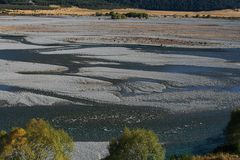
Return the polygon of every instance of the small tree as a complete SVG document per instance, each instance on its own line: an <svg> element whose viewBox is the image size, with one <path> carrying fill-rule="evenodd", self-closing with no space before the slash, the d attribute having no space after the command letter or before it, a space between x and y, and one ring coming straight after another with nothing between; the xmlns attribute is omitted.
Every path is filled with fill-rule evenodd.
<svg viewBox="0 0 240 160"><path fill-rule="evenodd" d="M104 14L100 12L96 12L95 15L96 16L103 16Z"/></svg>
<svg viewBox="0 0 240 160"><path fill-rule="evenodd" d="M52 160L69 160L71 156L71 153L73 149L73 142L71 138L62 130L56 129L52 127L49 123L41 119L33 119L27 124L25 129L21 128L14 128L10 133L2 132L0 134L0 159L4 159L6 160L10 159L19 160L47 160L45 159Z"/></svg>
<svg viewBox="0 0 240 160"><path fill-rule="evenodd" d="M104 159L107 160L163 160L165 156L165 151L161 144L160 145L159 140L157 136L154 132L145 130L143 129L139 129L133 130L125 129L122 135L117 139L115 139L110 143L109 150L110 155Z"/></svg>

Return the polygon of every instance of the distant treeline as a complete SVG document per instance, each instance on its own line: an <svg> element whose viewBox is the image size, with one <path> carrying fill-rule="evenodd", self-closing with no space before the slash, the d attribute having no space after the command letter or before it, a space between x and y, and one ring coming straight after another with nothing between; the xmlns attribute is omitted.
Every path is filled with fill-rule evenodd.
<svg viewBox="0 0 240 160"><path fill-rule="evenodd" d="M70 5L82 7L95 9L106 8L110 9L113 8L125 8L123 7L139 8L153 10L164 10L185 11L199 11L206 10L227 9L231 9L240 8L240 0L32 0L35 4L40 5L45 5L52 4L63 5L67 6ZM0 0L0 3L10 4L12 3L16 4L17 3L25 3L30 2L27 0Z"/></svg>

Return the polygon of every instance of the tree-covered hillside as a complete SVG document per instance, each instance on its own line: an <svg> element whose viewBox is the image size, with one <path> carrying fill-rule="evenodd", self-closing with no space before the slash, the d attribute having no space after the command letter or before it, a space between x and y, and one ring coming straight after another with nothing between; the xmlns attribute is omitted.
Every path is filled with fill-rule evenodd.
<svg viewBox="0 0 240 160"><path fill-rule="evenodd" d="M225 9L229 8L231 9L236 8L240 8L240 0L32 0L35 4L42 5L52 4L69 5L80 6L78 7L95 8L97 9L102 8L118 8L123 7L140 8L154 10L181 10L185 11L187 10L191 11L208 10ZM11 3L15 4L20 2L28 2L28 0L0 0L0 3Z"/></svg>

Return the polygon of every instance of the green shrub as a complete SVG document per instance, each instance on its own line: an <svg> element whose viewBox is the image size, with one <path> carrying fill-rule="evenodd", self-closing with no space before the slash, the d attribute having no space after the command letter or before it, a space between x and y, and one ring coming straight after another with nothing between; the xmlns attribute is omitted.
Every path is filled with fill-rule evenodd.
<svg viewBox="0 0 240 160"><path fill-rule="evenodd" d="M200 18L200 16L201 15L197 14L193 17L198 18Z"/></svg>
<svg viewBox="0 0 240 160"><path fill-rule="evenodd" d="M100 12L96 12L95 15L96 16L104 16L104 14Z"/></svg>
<svg viewBox="0 0 240 160"><path fill-rule="evenodd" d="M121 14L121 19L126 19L127 18L125 14Z"/></svg>
<svg viewBox="0 0 240 160"><path fill-rule="evenodd" d="M110 16L111 14L111 19L121 19L121 15L118 13L111 13Z"/></svg>
<svg viewBox="0 0 240 160"><path fill-rule="evenodd" d="M111 16L117 13L114 12L112 11L108 13L109 16ZM107 15L107 13L105 14Z"/></svg>
<svg viewBox="0 0 240 160"><path fill-rule="evenodd" d="M230 121L227 126L225 130L226 142L226 144L225 145L232 149L233 152L237 154L240 154L240 110L236 110L231 113L231 117Z"/></svg>
<svg viewBox="0 0 240 160"><path fill-rule="evenodd" d="M104 159L107 160L164 160L165 155L165 151L161 144L160 145L159 140L157 136L154 132L145 130L143 129L139 129L133 130L125 129L122 135L117 139L115 139L110 143L109 150L110 155Z"/></svg>
<svg viewBox="0 0 240 160"><path fill-rule="evenodd" d="M120 19L133 18L137 18L141 19L143 18L148 19L149 17L150 16L146 13L141 13L131 12L124 14L119 13L111 11L112 12L106 13L105 12L105 16L111 16L111 19ZM100 14L97 15L101 16Z"/></svg>
<svg viewBox="0 0 240 160"><path fill-rule="evenodd" d="M110 12L109 14L111 17L111 19L126 19L127 18L126 15L115 12Z"/></svg>
<svg viewBox="0 0 240 160"><path fill-rule="evenodd" d="M125 14L127 16L125 17L133 18L137 18L142 19L143 18L148 19L149 17L150 16L146 13L138 13L134 12L130 12Z"/></svg>
<svg viewBox="0 0 240 160"><path fill-rule="evenodd" d="M49 123L43 120L39 119L33 119L27 124L25 129L21 128L17 128L13 129L8 133L3 131L0 135L0 159L8 160L12 159L17 160L47 160L45 159L52 160L69 160L71 157L71 153L73 149L73 142L71 138L62 130L56 129L52 127Z"/></svg>
<svg viewBox="0 0 240 160"><path fill-rule="evenodd" d="M231 118L227 126L224 131L225 137L225 143L222 145L217 147L214 151L216 153L227 153L236 154L240 155L240 109L236 110L231 113Z"/></svg>

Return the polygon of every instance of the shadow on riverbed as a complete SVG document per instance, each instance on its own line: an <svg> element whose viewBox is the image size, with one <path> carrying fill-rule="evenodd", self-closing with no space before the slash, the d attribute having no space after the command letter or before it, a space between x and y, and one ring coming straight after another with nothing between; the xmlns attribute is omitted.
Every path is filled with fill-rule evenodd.
<svg viewBox="0 0 240 160"><path fill-rule="evenodd" d="M66 71L33 72L18 72L22 74L49 74L66 75L70 76L75 73L78 73L80 68L87 67L89 68L94 67L103 67L117 69L123 69L139 71L164 72L169 73L175 73L195 75L216 79L226 84L226 86L184 86L184 88L179 88L166 82L155 79L145 78L144 81L149 81L157 83L166 83L167 88L164 92L184 91L203 90L211 90L219 92L225 91L228 92L239 92L240 84L236 78L240 77L240 69L231 68L211 67L187 65L172 65L168 64L164 65L152 65L136 62L129 62L108 60L103 58L97 58L93 56L89 58L83 56L79 57L73 54L39 54L43 52L61 50L66 50L90 48L109 47L124 47L136 51L148 53L154 53L184 55L199 56L217 58L221 58L232 62L236 62L240 60L240 55L235 51L238 49L202 49L178 48L154 46L138 45L94 44L78 44L75 43L71 44L47 45L53 48L37 49L30 49L20 50L16 49L0 50L0 59L14 61L49 64L64 66L68 68ZM3 38L16 41L24 44L39 45L25 40L24 36L0 36ZM98 76L89 76L73 75L77 76L99 80L105 80L115 85L119 85L119 81L115 79ZM131 81L131 79L125 79L122 83ZM99 64L95 64L92 62L100 62ZM140 81L140 78L134 81ZM1 91L4 87L0 87Z"/></svg>
<svg viewBox="0 0 240 160"><path fill-rule="evenodd" d="M79 49L101 47L121 47L130 48L136 50L144 49L140 51L148 52L152 52L155 50L151 49L155 46L147 46L146 50L146 46L132 45L102 45L82 44L80 45L76 45L73 49L73 47L64 46L50 49L36 49L14 50L0 50L0 59L6 60L37 63L48 64L66 66L69 69L63 73L78 73L79 68L86 67L104 67L120 69L124 69L146 71L164 72L175 73L181 73L213 77L220 76L239 76L240 74L239 69L228 68L208 67L201 66L179 65L154 65L154 66L141 63L133 62L128 62L114 61L98 58L90 57L92 58L82 57L77 57L71 54L63 54L51 55L38 54L41 52L52 50L58 50ZM171 52L172 48L165 48L159 47L156 53L167 54L177 54L186 55L210 57L226 59L232 62L240 62L240 55L236 53L226 52L210 52L211 50L215 51L214 49L210 49L204 54L205 52L199 53L199 49L191 49L191 53L187 54L189 49L185 49L186 52L176 51L177 50L184 50L184 49L175 48L174 52ZM93 64L90 62L97 62L95 61L110 63L108 64ZM166 53L163 51L165 50L169 51ZM72 63L77 61L80 63ZM217 55L215 57L212 55ZM111 64L116 63L118 64Z"/></svg>

